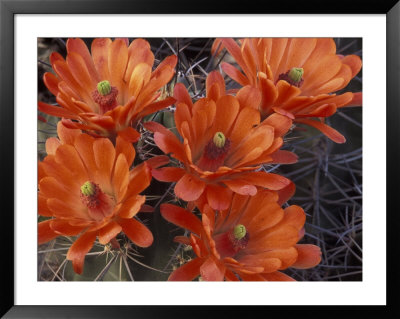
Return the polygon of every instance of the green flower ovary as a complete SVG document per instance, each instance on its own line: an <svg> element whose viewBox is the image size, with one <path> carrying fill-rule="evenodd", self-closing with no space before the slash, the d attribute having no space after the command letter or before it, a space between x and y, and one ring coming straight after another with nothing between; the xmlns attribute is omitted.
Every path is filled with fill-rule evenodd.
<svg viewBox="0 0 400 319"><path fill-rule="evenodd" d="M217 132L214 136L213 141L216 147L217 146L219 148L223 148L225 145L226 139L223 133L221 132Z"/></svg>
<svg viewBox="0 0 400 319"><path fill-rule="evenodd" d="M88 181L81 186L81 191L83 195L87 196L91 196L95 194L95 186L92 182Z"/></svg>
<svg viewBox="0 0 400 319"><path fill-rule="evenodd" d="M99 93L103 96L104 96L108 95L111 91L111 89L112 89L110 84L109 81L105 80L100 82L97 84L97 89Z"/></svg>
<svg viewBox="0 0 400 319"><path fill-rule="evenodd" d="M289 71L288 76L292 81L297 83L300 82L304 73L304 72L303 68L293 68Z"/></svg>
<svg viewBox="0 0 400 319"><path fill-rule="evenodd" d="M246 235L246 229L244 225L240 224L239 224L234 227L233 233L236 240L239 240L245 237Z"/></svg>

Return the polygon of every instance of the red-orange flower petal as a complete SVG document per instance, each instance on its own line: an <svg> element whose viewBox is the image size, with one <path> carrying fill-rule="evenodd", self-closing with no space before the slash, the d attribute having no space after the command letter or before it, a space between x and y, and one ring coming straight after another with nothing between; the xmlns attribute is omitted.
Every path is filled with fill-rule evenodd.
<svg viewBox="0 0 400 319"><path fill-rule="evenodd" d="M49 241L57 237L59 235L53 231L50 226L50 224L51 220L45 220L47 221L40 222L38 225L38 244L40 245Z"/></svg>
<svg viewBox="0 0 400 319"><path fill-rule="evenodd" d="M128 219L134 217L140 210L141 212L144 210L141 210L142 206L146 200L145 196L137 195L138 196L133 196L127 199L122 205L119 211L119 217Z"/></svg>
<svg viewBox="0 0 400 319"><path fill-rule="evenodd" d="M75 236L80 234L87 227L86 225L76 226L69 224L69 222L65 220L59 219L52 219L50 223L50 228L56 233L60 235L69 236Z"/></svg>
<svg viewBox="0 0 400 319"><path fill-rule="evenodd" d="M154 169L153 168L152 173L153 177L159 181L166 182L175 182L179 180L185 174L185 170L181 168L177 167L162 167L164 168Z"/></svg>
<svg viewBox="0 0 400 319"><path fill-rule="evenodd" d="M113 221L110 221L108 224L99 230L99 243L104 245L108 243L111 239L115 237L121 232L122 228L119 224Z"/></svg>
<svg viewBox="0 0 400 319"><path fill-rule="evenodd" d="M270 281L295 281L293 278L281 272L277 271L276 272L264 274L261 275L265 280Z"/></svg>
<svg viewBox="0 0 400 319"><path fill-rule="evenodd" d="M209 281L221 281L224 279L225 267L219 262L214 258L210 257L200 266L200 273L202 277L204 280Z"/></svg>
<svg viewBox="0 0 400 319"><path fill-rule="evenodd" d="M149 229L144 225L138 221L134 219L120 219L116 222L121 226L123 231L133 243L141 247L149 247L153 242L153 236Z"/></svg>
<svg viewBox="0 0 400 319"><path fill-rule="evenodd" d="M179 197L186 201L194 201L198 199L203 192L205 188L206 184L202 181L194 176L189 174L185 174L182 178L181 177L175 186L174 190L178 197Z"/></svg>
<svg viewBox="0 0 400 319"><path fill-rule="evenodd" d="M81 274L83 270L84 259L86 255L91 249L93 245L96 238L96 232L86 232L79 237L71 246L67 254L67 259L72 261L73 266L75 273Z"/></svg>
<svg viewBox="0 0 400 319"><path fill-rule="evenodd" d="M297 244L296 247L298 254L298 256L296 262L291 266L294 268L301 269L305 269L314 267L320 263L321 259L321 252L320 248L314 245L304 244Z"/></svg>
<svg viewBox="0 0 400 319"><path fill-rule="evenodd" d="M201 266L204 262L204 260L200 258L195 258L182 266L178 268L173 272L171 274L168 279L170 281L190 281L196 278L200 273L200 268Z"/></svg>
<svg viewBox="0 0 400 319"><path fill-rule="evenodd" d="M218 210L224 210L228 208L230 204L232 196L232 192L230 188L217 185L215 185L209 184L211 185L207 185L206 192L206 198L209 204L213 209Z"/></svg>
<svg viewBox="0 0 400 319"><path fill-rule="evenodd" d="M170 204L162 204L160 208L161 213L164 218L170 222L175 224L188 230L199 235L202 231L202 225L199 219L192 213L180 207L175 206Z"/></svg>
<svg viewBox="0 0 400 319"><path fill-rule="evenodd" d="M345 143L346 141L345 137L336 130L329 126L319 121L307 119L299 119L295 122L306 124L310 126L314 127L320 131L332 140L337 143Z"/></svg>

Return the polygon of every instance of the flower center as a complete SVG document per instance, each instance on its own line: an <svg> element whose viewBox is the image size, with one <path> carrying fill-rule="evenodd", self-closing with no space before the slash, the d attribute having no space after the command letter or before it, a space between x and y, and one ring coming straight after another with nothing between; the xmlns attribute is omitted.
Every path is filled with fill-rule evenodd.
<svg viewBox="0 0 400 319"><path fill-rule="evenodd" d="M244 225L238 224L230 231L217 235L213 238L218 252L222 258L227 257L233 257L241 250L246 249L250 237Z"/></svg>
<svg viewBox="0 0 400 319"><path fill-rule="evenodd" d="M293 67L293 68L285 73L280 74L278 80L278 81L283 80L287 81L290 84L297 87L300 87L304 81L303 77L304 71L304 69L303 68L299 68Z"/></svg>
<svg viewBox="0 0 400 319"><path fill-rule="evenodd" d="M214 136L213 141L216 147L221 148L225 147L226 139L223 133L221 132L217 132Z"/></svg>
<svg viewBox="0 0 400 319"><path fill-rule="evenodd" d="M234 237L236 240L240 240L245 237L246 233L246 229L244 225L240 224L239 224L235 226L233 231Z"/></svg>
<svg viewBox="0 0 400 319"><path fill-rule="evenodd" d="M118 89L110 84L109 81L105 80L100 82L97 85L97 90L93 91L92 93L92 97L95 102L100 106L100 114L103 114L110 110L114 109L118 104L117 100L116 100L118 93Z"/></svg>
<svg viewBox="0 0 400 319"><path fill-rule="evenodd" d="M249 234L246 230L245 226L241 224L239 224L235 226L233 230L230 234L230 236L229 236L235 251L237 252L242 249L246 249L249 239Z"/></svg>
<svg viewBox="0 0 400 319"><path fill-rule="evenodd" d="M111 91L111 86L109 82L110 81L105 80L100 82L97 85L97 91L103 96L104 96L108 95Z"/></svg>
<svg viewBox="0 0 400 319"><path fill-rule="evenodd" d="M81 192L84 196L89 197L94 195L96 190L96 185L88 181L81 186Z"/></svg>
<svg viewBox="0 0 400 319"><path fill-rule="evenodd" d="M90 181L87 181L81 186L80 191L80 197L82 202L88 209L88 213L91 218L97 221L101 220L105 217L111 214L114 206L114 202L112 198L108 195L103 192L98 185Z"/></svg>
<svg viewBox="0 0 400 319"><path fill-rule="evenodd" d="M217 132L211 140L209 141L204 149L203 153L197 164L197 166L203 170L208 171L215 171L221 166L222 166L229 151L231 143L229 139L225 137L225 135L221 132Z"/></svg>
<svg viewBox="0 0 400 319"><path fill-rule="evenodd" d="M303 68L293 68L289 71L288 75L291 81L296 82L296 83L300 82L304 73L304 72Z"/></svg>

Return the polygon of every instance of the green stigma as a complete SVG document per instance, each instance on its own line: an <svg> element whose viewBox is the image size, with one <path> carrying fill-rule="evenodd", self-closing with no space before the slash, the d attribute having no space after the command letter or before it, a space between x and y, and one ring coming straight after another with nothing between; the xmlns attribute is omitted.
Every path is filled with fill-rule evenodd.
<svg viewBox="0 0 400 319"><path fill-rule="evenodd" d="M99 93L103 96L104 96L108 95L111 91L111 86L109 82L110 81L105 80L100 82L97 85L97 89Z"/></svg>
<svg viewBox="0 0 400 319"><path fill-rule="evenodd" d="M304 72L303 68L293 68L289 71L288 76L292 81L296 83L300 82L304 73Z"/></svg>
<svg viewBox="0 0 400 319"><path fill-rule="evenodd" d="M89 181L87 181L82 185L80 189L81 189L82 194L86 196L90 196L94 195L95 191L95 187L93 183Z"/></svg>
<svg viewBox="0 0 400 319"><path fill-rule="evenodd" d="M245 237L246 235L246 229L244 225L240 224L239 224L234 227L233 233L236 240L239 240Z"/></svg>
<svg viewBox="0 0 400 319"><path fill-rule="evenodd" d="M219 148L223 148L225 145L226 139L223 133L221 132L217 132L214 136L213 141L215 145Z"/></svg>

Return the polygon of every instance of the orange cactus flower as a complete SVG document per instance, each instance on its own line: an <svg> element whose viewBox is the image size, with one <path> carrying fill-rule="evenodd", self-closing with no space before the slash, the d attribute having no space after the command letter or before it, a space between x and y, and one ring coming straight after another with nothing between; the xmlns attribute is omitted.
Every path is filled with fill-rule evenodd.
<svg viewBox="0 0 400 319"><path fill-rule="evenodd" d="M157 167L156 163L165 164L165 157L153 159L152 163L145 162L130 170L132 164L135 157L135 151L132 144L117 136L115 148L108 138L95 138L76 129L68 129L59 121L58 126L58 138L49 138L46 142L46 150L48 155L39 163L38 172L39 181L38 210L39 215L52 218L38 224L38 243L42 244L59 236L79 236L69 249L67 259L72 261L75 272L82 273L85 255L92 247L97 236L100 243L104 245L110 243L121 231L138 246L147 247L153 243L153 236L149 229L133 217L138 213L145 200L145 196L139 195L151 182L151 166Z"/></svg>
<svg viewBox="0 0 400 319"><path fill-rule="evenodd" d="M217 213L205 204L202 209L201 221L192 212L170 204L162 204L161 209L162 216L167 220L190 231L190 237L176 236L175 241L189 245L193 248L196 257L170 274L169 280L176 281L189 281L201 275L202 279L208 281L236 281L240 279L246 281L286 281L295 280L280 271L290 267L304 269L316 266L321 260L321 252L318 246L307 244L297 244L304 234L305 212L298 206L293 205L283 209L278 203L278 193L267 190L260 190L254 197L235 194L229 209Z"/></svg>
<svg viewBox="0 0 400 319"><path fill-rule="evenodd" d="M117 39L113 41L107 38L97 38L91 43L91 53L82 39L68 39L67 44L67 54L66 61L58 52L53 52L50 57L51 66L57 75L49 72L44 75L44 82L47 87L56 97L59 107L40 102L38 104L40 111L55 116L64 118L65 125L71 128L78 128L86 131L95 136L111 137L113 141L118 134L131 142L135 142L141 136L133 128L142 117L157 111L174 103L174 98L159 99L161 93L160 89L171 80L177 60L175 55L169 56L153 71L154 56L147 41L140 39L133 40L128 47L128 39Z"/></svg>
<svg viewBox="0 0 400 319"><path fill-rule="evenodd" d="M181 167L166 167L153 170L153 176L158 180L166 182L177 182L174 189L177 196L186 201L207 201L213 209L228 209L233 192L245 195L256 195L258 186L274 190L282 189L290 184L289 180L279 175L257 170L265 163L292 163L297 161L296 155L287 151L279 150L283 143L282 137L292 125L292 121L283 115L275 114L268 118L260 126L260 113L254 108L261 99L253 98L253 94L259 95L256 89L249 87L242 88L236 96L226 95L224 86L213 73L213 79L207 80L208 92L207 98L202 98L193 104L185 87L181 84L175 85L174 96L178 100L174 116L177 130L183 139L183 143L170 131L158 123L148 122L144 124L145 128L154 132L154 140L158 147L166 154L170 153L181 163Z"/></svg>
<svg viewBox="0 0 400 319"><path fill-rule="evenodd" d="M243 72L228 63L222 63L221 67L228 76L243 86L250 85L258 88L262 94L262 101L259 109L263 118L275 112L286 115L297 122L313 126L337 143L345 143L345 138L338 132L321 121L310 118L323 118L333 115L337 109L346 106L361 105L361 92L356 93L348 92L339 95L331 94L345 88L351 79L355 77L361 68L361 59L355 55L343 56L336 54L336 46L334 40L329 38L248 38L241 40L240 47L232 38L217 39L217 44L222 43L235 60Z"/></svg>

